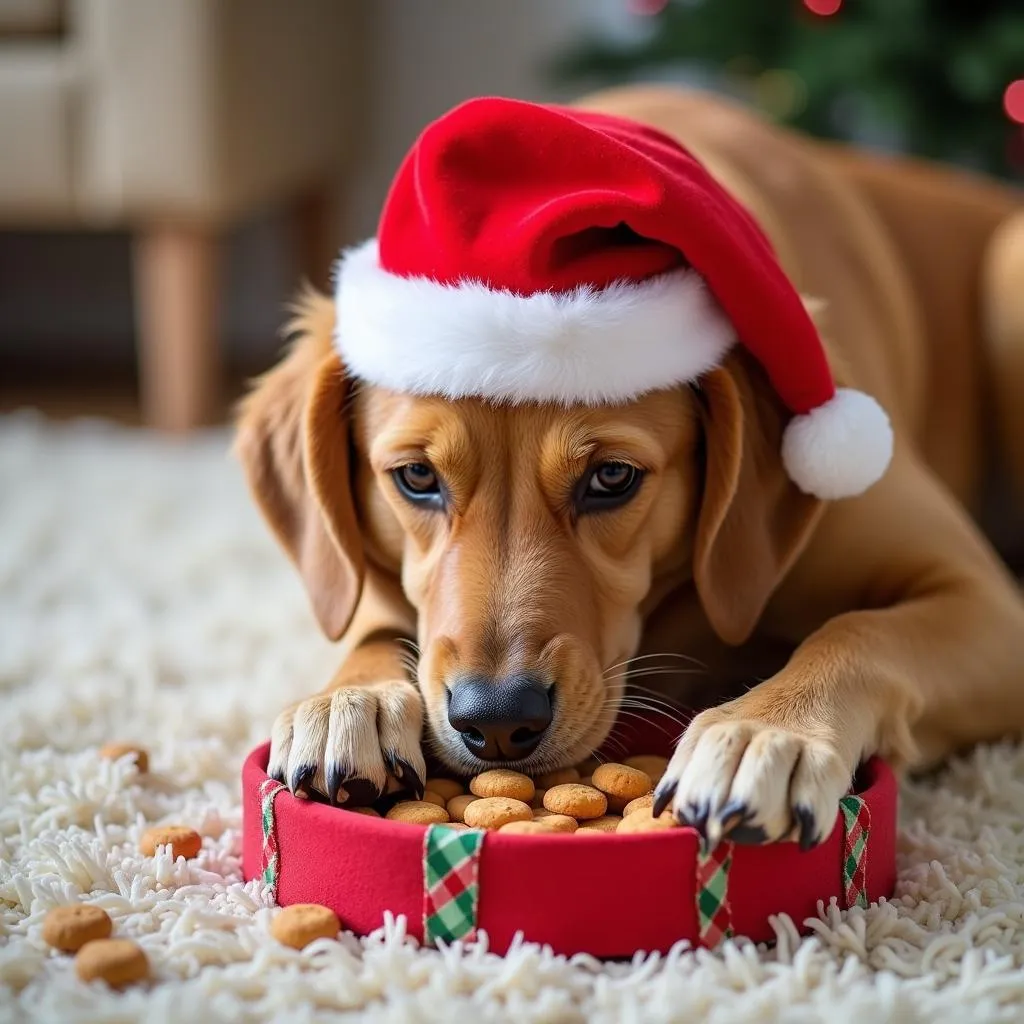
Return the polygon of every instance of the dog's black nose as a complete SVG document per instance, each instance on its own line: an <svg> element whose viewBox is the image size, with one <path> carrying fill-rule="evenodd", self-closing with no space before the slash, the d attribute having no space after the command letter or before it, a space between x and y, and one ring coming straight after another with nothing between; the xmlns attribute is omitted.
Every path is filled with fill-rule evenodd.
<svg viewBox="0 0 1024 1024"><path fill-rule="evenodd" d="M448 719L453 728L459 732L467 749L477 757L486 760L518 760L535 750L552 719L552 709L549 688L530 675L518 675L499 680L476 676L466 677L454 684L449 693Z"/></svg>

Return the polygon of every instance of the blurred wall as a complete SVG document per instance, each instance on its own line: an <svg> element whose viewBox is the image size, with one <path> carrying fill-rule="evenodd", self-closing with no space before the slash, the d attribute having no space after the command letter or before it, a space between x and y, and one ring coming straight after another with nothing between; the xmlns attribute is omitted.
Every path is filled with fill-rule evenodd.
<svg viewBox="0 0 1024 1024"><path fill-rule="evenodd" d="M534 99L560 99L546 75L546 63L566 42L585 31L633 32L637 20L627 13L626 0L336 0L372 4L372 26L365 86L365 136L362 161L343 185L343 237L352 242L371 235L390 178L411 141L426 122L464 98L491 93ZM27 352L35 363L104 367L131 366L133 347L128 238L120 234L0 233L0 366ZM223 335L229 358L247 370L266 364L279 349L275 331L297 276L288 253L285 222L272 211L235 231L227 243Z"/></svg>
<svg viewBox="0 0 1024 1024"><path fill-rule="evenodd" d="M420 128L452 106L469 97L492 94L535 100L563 100L545 72L552 57L583 32L609 32L622 34L638 30L640 20L629 14L626 0L376 0L376 49L370 64L373 74L368 100L371 116L366 160L353 184L348 207L348 226L357 239L371 235L391 176Z"/></svg>

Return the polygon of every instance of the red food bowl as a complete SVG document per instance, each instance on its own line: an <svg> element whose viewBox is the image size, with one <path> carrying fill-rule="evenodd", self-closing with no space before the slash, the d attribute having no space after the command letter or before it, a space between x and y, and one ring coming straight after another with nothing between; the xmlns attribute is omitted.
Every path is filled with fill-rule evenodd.
<svg viewBox="0 0 1024 1024"><path fill-rule="evenodd" d="M581 837L460 832L420 826L361 815L295 797L266 776L269 743L250 754L243 768L244 816L243 872L246 880L262 875L274 887L280 905L313 902L333 908L351 931L364 935L382 926L385 911L406 916L409 933L422 940L436 937L438 891L463 923L446 936L472 938L477 928L486 931L492 951L505 952L518 932L563 954L584 952L601 957L627 957L638 951L666 951L681 938L708 948L730 933L759 941L774 940L769 916L786 912L800 929L821 902L847 907L891 896L895 882L897 784L890 768L876 757L863 766L827 840L805 853L791 842L755 847L723 842L707 855L701 854L698 835L690 828L636 834ZM647 723L626 738L630 752L668 755L672 737L656 723ZM434 841L453 842L456 837L474 851L458 847L462 862L442 879L428 866Z"/></svg>

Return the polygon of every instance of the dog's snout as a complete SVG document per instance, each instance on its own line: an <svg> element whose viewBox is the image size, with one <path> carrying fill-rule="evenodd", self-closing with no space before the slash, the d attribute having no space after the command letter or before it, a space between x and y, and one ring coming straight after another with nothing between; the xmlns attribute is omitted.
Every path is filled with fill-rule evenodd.
<svg viewBox="0 0 1024 1024"><path fill-rule="evenodd" d="M536 748L552 719L551 690L532 675L518 675L498 680L477 676L467 677L455 683L449 693L448 718L450 724L459 733L467 749L477 757L486 760L516 760L527 756Z"/></svg>

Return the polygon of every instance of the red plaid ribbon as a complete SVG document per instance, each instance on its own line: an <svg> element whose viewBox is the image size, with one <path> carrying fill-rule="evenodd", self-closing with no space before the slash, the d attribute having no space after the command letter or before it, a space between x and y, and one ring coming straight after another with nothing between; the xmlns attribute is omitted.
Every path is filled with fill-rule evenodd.
<svg viewBox="0 0 1024 1024"><path fill-rule="evenodd" d="M263 842L260 873L262 881L270 887L272 899L276 902L277 883L279 872L279 855L274 808L275 797L286 787L269 777L260 785L259 790Z"/></svg>
<svg viewBox="0 0 1024 1024"><path fill-rule="evenodd" d="M699 940L703 947L713 949L724 939L732 937L733 933L731 913L728 894L728 884L733 852L733 843L723 840L707 853L698 851L696 871L696 901L698 914Z"/></svg>
<svg viewBox="0 0 1024 1024"><path fill-rule="evenodd" d="M866 870L871 821L869 807L860 797L849 795L840 801L844 824L843 873L843 895L846 908L858 906L866 908L869 904Z"/></svg>
<svg viewBox="0 0 1024 1024"><path fill-rule="evenodd" d="M478 831L458 831L436 825L428 827L424 839L424 901L423 918L425 943L430 944L439 941L450 942L460 939L470 942L476 935L479 888L478 878L480 853L485 833Z"/></svg>

